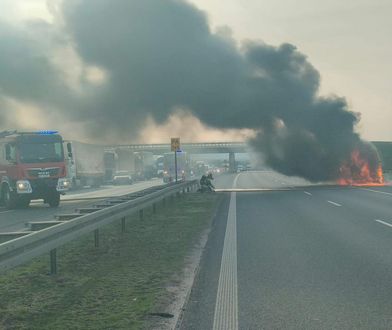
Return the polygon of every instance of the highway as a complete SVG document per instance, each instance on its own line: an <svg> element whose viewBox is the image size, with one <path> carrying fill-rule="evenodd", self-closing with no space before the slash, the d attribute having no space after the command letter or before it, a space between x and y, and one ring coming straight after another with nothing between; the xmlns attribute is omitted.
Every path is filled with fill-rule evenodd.
<svg viewBox="0 0 392 330"><path fill-rule="evenodd" d="M290 178L268 171L243 173L217 177L214 183L217 189L236 188L237 192L227 192L216 216L182 320L181 329L392 329L392 187L377 187L369 188L311 185L298 178ZM253 189L266 189L257 192Z"/></svg>
<svg viewBox="0 0 392 330"><path fill-rule="evenodd" d="M54 220L54 215L65 213L73 213L76 208L86 207L98 202L98 201L108 197L119 196L138 191L154 186L163 184L162 179L152 179L154 180L140 182L130 185L108 186L103 186L100 188L91 189L87 188L74 191L67 192L67 194L61 197L61 205L57 208L51 208L39 201L32 201L30 207L26 209L7 210L0 207L0 233L5 232L11 232L28 230L26 223L30 221L49 221Z"/></svg>

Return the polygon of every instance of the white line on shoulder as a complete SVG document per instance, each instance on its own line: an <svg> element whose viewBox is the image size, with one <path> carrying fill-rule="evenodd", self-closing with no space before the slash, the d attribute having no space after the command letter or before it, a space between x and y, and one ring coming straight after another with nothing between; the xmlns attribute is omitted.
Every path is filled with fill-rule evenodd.
<svg viewBox="0 0 392 330"><path fill-rule="evenodd" d="M392 197L392 193L384 192L385 191L380 191L372 189L366 188L362 188L360 189L365 190L373 192L387 195L391 195Z"/></svg>

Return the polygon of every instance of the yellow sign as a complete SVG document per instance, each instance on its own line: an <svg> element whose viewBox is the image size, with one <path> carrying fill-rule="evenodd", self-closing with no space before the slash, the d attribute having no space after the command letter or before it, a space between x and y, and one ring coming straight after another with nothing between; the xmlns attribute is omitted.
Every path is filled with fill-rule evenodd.
<svg viewBox="0 0 392 330"><path fill-rule="evenodd" d="M180 150L180 138L171 138L171 151L176 151Z"/></svg>

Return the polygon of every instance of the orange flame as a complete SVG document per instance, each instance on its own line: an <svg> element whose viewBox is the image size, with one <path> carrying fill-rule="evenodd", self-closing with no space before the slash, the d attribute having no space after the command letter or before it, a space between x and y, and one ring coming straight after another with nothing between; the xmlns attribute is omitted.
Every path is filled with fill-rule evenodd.
<svg viewBox="0 0 392 330"><path fill-rule="evenodd" d="M354 150L351 155L350 160L343 163L340 169L340 177L338 180L338 184L343 185L356 185L354 186L362 185L371 186L380 185L384 185L384 180L382 166L380 162L375 169L371 167L368 160L362 157L359 150Z"/></svg>

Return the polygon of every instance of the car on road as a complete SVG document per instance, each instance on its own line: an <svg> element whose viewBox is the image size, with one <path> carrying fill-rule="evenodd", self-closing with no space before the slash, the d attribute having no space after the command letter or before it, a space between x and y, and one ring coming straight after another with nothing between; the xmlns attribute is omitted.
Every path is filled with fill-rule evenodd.
<svg viewBox="0 0 392 330"><path fill-rule="evenodd" d="M113 177L113 184L115 185L128 184L132 184L133 182L133 178L131 174L127 171L117 171Z"/></svg>

